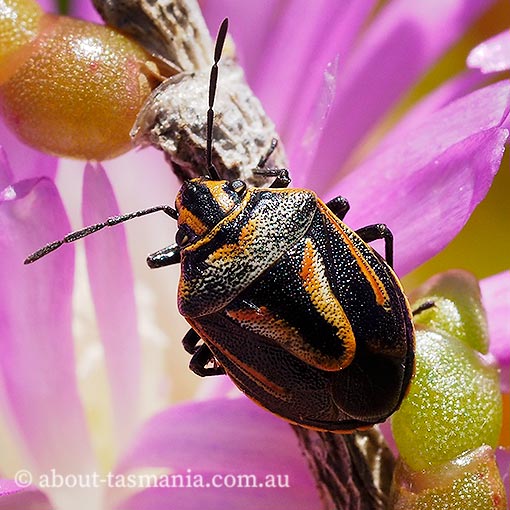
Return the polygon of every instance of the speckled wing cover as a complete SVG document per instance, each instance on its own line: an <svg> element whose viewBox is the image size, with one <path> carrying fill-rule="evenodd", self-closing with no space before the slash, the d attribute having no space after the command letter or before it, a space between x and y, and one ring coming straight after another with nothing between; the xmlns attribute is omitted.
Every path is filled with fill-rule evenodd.
<svg viewBox="0 0 510 510"><path fill-rule="evenodd" d="M211 232L196 243L182 250L181 255L181 277L179 285L179 311L186 317L197 317L220 310L256 280L307 232L312 221L316 207L316 197L313 192L300 190L268 190L252 188L247 191L242 203L217 225Z"/></svg>
<svg viewBox="0 0 510 510"><path fill-rule="evenodd" d="M266 408L290 421L316 428L341 431L364 427L383 420L397 408L412 375L414 334L408 304L397 278L387 264L350 229L337 219L312 192L300 190L283 190L279 193L251 189L245 202L191 250L184 250L179 307L241 390Z"/></svg>

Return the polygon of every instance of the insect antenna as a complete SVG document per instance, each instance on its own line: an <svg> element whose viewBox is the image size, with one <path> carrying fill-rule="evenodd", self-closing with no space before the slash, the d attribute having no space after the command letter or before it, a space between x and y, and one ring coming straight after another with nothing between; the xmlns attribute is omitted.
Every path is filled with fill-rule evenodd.
<svg viewBox="0 0 510 510"><path fill-rule="evenodd" d="M68 234L62 239L49 243L28 256L24 261L25 265L30 264L50 253L66 243L71 243L76 241L100 230L106 227L111 227L130 220L136 218L157 212L162 211L174 219L178 219L177 211L168 205L160 205L122 215L115 216L107 218L104 222L94 224Z"/></svg>
<svg viewBox="0 0 510 510"><path fill-rule="evenodd" d="M220 180L219 174L212 161L212 146L213 130L214 112L213 108L216 91L218 75L218 64L220 60L227 32L228 28L228 18L225 18L221 24L218 33L215 46L214 57L214 62L211 68L209 87L209 107L207 113L206 155L207 167L207 173L206 177L210 177L214 180Z"/></svg>

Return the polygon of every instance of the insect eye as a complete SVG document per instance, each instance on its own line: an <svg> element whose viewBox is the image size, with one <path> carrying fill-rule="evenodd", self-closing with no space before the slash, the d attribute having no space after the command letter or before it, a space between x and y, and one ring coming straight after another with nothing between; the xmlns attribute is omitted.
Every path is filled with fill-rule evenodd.
<svg viewBox="0 0 510 510"><path fill-rule="evenodd" d="M231 189L241 196L245 193L246 189L246 183L243 181L239 180L235 180L230 183L230 185Z"/></svg>
<svg viewBox="0 0 510 510"><path fill-rule="evenodd" d="M190 233L188 228L182 227L180 227L177 232L175 238L177 244L181 247L191 243L196 237L195 235Z"/></svg>

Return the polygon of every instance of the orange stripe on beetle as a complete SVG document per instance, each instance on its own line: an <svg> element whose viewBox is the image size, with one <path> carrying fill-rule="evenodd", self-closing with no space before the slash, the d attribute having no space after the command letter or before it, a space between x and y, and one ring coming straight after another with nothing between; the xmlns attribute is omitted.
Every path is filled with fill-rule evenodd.
<svg viewBox="0 0 510 510"><path fill-rule="evenodd" d="M184 207L181 207L179 217L179 224L181 225L185 224L189 226L192 231L199 236L200 236L206 233L208 229L202 221L188 209Z"/></svg>
<svg viewBox="0 0 510 510"><path fill-rule="evenodd" d="M385 287L375 272L373 268L366 260L352 241L343 227L338 226L337 230L342 236L349 251L358 264L358 266L373 290L377 303L385 309L389 311L391 309L390 304L390 299ZM320 207L323 213L327 215L333 225L337 226L339 221L323 203L319 203Z"/></svg>
<svg viewBox="0 0 510 510"><path fill-rule="evenodd" d="M336 335L345 348L345 352L340 360L331 356L327 357L322 355L323 361L320 368L324 370L338 370L344 368L349 365L354 357L356 345L355 337L349 320L344 311L342 306L334 294L329 283L327 276L324 270L324 263L319 253L314 247L311 238L305 239L305 247L300 275L303 285L315 308L326 321L334 327L336 331Z"/></svg>
<svg viewBox="0 0 510 510"><path fill-rule="evenodd" d="M247 221L241 230L237 243L225 244L209 255L207 262L211 264L218 261L223 264L226 261L233 261L242 257L251 256L251 252L250 248L253 244L255 237L257 234L257 218L255 217L254 219Z"/></svg>
<svg viewBox="0 0 510 510"><path fill-rule="evenodd" d="M211 181L208 183L208 187L211 194L217 205L226 213L230 211L235 207L235 203L230 196L226 193L224 189L224 185L222 181Z"/></svg>
<svg viewBox="0 0 510 510"><path fill-rule="evenodd" d="M345 364L343 360L339 363L339 359L325 355L304 338L300 331L284 319L279 317L268 308L264 306L258 307L248 307L235 309L230 308L226 310L227 316L233 320L244 329L266 338L270 340L306 363L324 370L340 370Z"/></svg>

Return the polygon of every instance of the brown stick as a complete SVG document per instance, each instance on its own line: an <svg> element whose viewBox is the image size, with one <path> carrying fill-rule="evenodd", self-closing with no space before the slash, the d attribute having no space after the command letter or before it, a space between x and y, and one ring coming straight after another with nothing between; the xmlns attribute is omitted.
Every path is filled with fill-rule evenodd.
<svg viewBox="0 0 510 510"><path fill-rule="evenodd" d="M375 429L351 434L336 434L311 430L292 425L315 480L323 503L323 510L385 510L387 506L392 474L394 466L394 459L379 431Z"/></svg>

